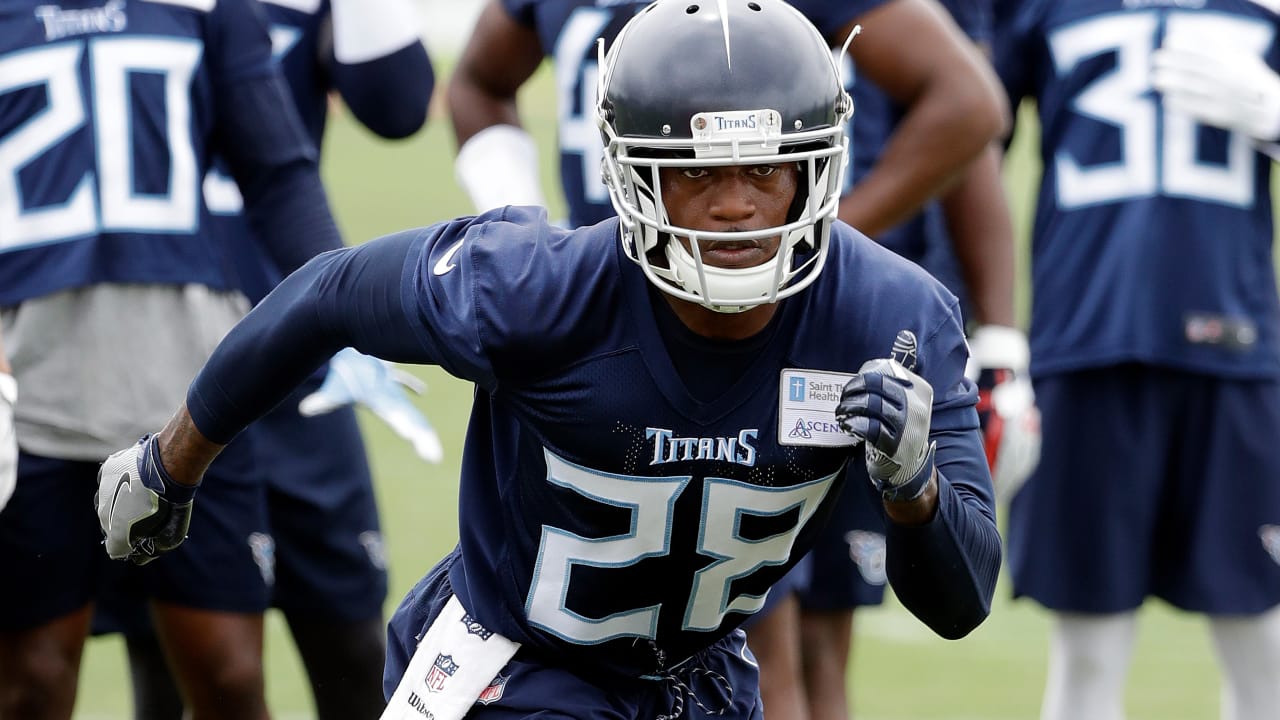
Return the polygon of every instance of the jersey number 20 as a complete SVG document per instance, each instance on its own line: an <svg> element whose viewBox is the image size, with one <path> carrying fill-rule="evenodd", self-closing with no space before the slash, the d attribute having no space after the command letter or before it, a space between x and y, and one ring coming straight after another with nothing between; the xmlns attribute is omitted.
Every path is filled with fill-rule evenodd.
<svg viewBox="0 0 1280 720"><path fill-rule="evenodd" d="M117 36L63 43L0 57L0 95L26 88L44 86L48 105L0 141L0 250L26 245L74 238L106 231L163 232L191 232L197 226L199 203L196 157L191 140L190 83L202 56L201 44L186 39ZM162 77L168 173L167 192L142 194L136 186L131 80L137 73ZM19 173L88 123L92 125L97 161L79 177L64 203L25 208ZM91 82L88 91L81 88L80 67L87 48Z"/></svg>

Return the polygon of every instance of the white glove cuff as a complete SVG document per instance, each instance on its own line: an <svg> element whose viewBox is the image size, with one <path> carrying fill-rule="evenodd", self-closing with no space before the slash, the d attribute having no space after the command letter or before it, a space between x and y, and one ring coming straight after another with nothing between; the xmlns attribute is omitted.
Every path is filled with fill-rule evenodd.
<svg viewBox="0 0 1280 720"><path fill-rule="evenodd" d="M976 329L969 339L970 358L966 368L966 376L975 382L983 368L1008 368L1019 374L1025 372L1029 364L1029 345L1025 334L1020 330L1006 326L992 325L984 325Z"/></svg>
<svg viewBox="0 0 1280 720"><path fill-rule="evenodd" d="M538 151L533 139L524 129L511 125L501 124L485 128L466 141L459 150L455 164L456 176L478 211L482 212L507 205L523 205L546 206L540 186L538 167Z"/></svg>
<svg viewBox="0 0 1280 720"><path fill-rule="evenodd" d="M409 0L331 0L334 52L337 62L347 65L367 62L390 54L407 46L413 42L420 42L422 25L413 2Z"/></svg>

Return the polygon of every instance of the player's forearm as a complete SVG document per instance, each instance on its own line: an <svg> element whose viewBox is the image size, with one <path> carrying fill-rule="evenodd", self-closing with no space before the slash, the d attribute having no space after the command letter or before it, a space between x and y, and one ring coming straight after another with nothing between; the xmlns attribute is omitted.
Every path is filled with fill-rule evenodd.
<svg viewBox="0 0 1280 720"><path fill-rule="evenodd" d="M161 463L171 479L183 485L193 486L199 483L208 467L225 446L211 441L201 433L194 423L185 405L175 414L158 434Z"/></svg>
<svg viewBox="0 0 1280 720"><path fill-rule="evenodd" d="M965 636L980 624L989 614L1001 560L1000 540L994 520L975 498L965 496L940 473L936 488L936 515L927 524L912 526L890 523L886 532L888 577L901 602L923 622L943 638L955 639Z"/></svg>
<svg viewBox="0 0 1280 720"><path fill-rule="evenodd" d="M918 212L927 201L947 189L988 144L1004 132L1006 112L1001 95L993 89L970 94L956 89L955 82L962 88L970 86L969 73L960 71L958 79L945 72L931 83L910 109L891 137L875 167L841 200L839 217L872 237L899 224ZM985 81L978 86L987 90Z"/></svg>
<svg viewBox="0 0 1280 720"><path fill-rule="evenodd" d="M447 97L458 148L485 128L497 125L521 126L516 102L519 89L530 79L543 60L543 49L538 35L532 28L521 25L507 12L502 3L495 0L487 3L481 12L447 87Z"/></svg>
<svg viewBox="0 0 1280 720"><path fill-rule="evenodd" d="M417 230L369 242L356 248L325 253L288 277L226 335L190 387L186 405L195 426L210 442L225 444L250 423L277 405L298 385L340 349L348 347L396 361L417 362L431 361L418 336L423 332L414 310L403 305L401 283L410 248L422 248Z"/></svg>
<svg viewBox="0 0 1280 720"><path fill-rule="evenodd" d="M1016 322L1014 307L1014 284L1015 266L1012 222L1001 179L1001 150L992 142L967 168L960 179L941 199L946 221L977 323L1014 327Z"/></svg>
<svg viewBox="0 0 1280 720"><path fill-rule="evenodd" d="M912 500L895 502L886 500L884 506L886 514L893 523L908 527L916 527L930 522L936 515L938 504L938 489L935 469L934 476L920 496Z"/></svg>

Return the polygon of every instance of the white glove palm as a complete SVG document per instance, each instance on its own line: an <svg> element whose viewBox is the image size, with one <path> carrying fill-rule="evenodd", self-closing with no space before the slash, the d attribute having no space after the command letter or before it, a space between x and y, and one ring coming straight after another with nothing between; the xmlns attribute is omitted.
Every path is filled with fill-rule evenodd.
<svg viewBox="0 0 1280 720"><path fill-rule="evenodd" d="M17 384L13 376L6 373L0 373L0 511L4 508L14 491L16 484L16 474L18 449L17 445L14 412L17 396Z"/></svg>
<svg viewBox="0 0 1280 720"><path fill-rule="evenodd" d="M428 462L437 463L443 459L443 448L437 433L425 416L413 403L405 390L422 393L426 385L415 377L377 358L363 354L351 348L346 348L333 356L327 376L319 389L301 400L298 409L300 414L307 417L322 414L353 403L361 403L385 422L398 435L409 442L420 457Z"/></svg>
<svg viewBox="0 0 1280 720"><path fill-rule="evenodd" d="M1261 142L1272 142L1280 138L1280 76L1256 53L1219 42L1205 43L1202 39L1184 35L1170 37L1152 56L1152 86L1163 94L1164 106L1169 110L1187 115L1199 123L1238 132Z"/></svg>

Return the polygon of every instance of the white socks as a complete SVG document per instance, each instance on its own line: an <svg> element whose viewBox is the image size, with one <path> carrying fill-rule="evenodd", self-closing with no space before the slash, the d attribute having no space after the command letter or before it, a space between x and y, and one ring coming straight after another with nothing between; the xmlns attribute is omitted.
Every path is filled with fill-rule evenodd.
<svg viewBox="0 0 1280 720"><path fill-rule="evenodd" d="M1050 643L1048 674L1040 719L1045 720L1123 720L1124 687L1131 658L1136 628L1136 616L1132 612L1111 615L1055 614Z"/></svg>
<svg viewBox="0 0 1280 720"><path fill-rule="evenodd" d="M1211 633L1222 669L1222 720L1273 720L1280 716L1280 607L1264 613L1250 616L1217 616L1210 618Z"/></svg>

